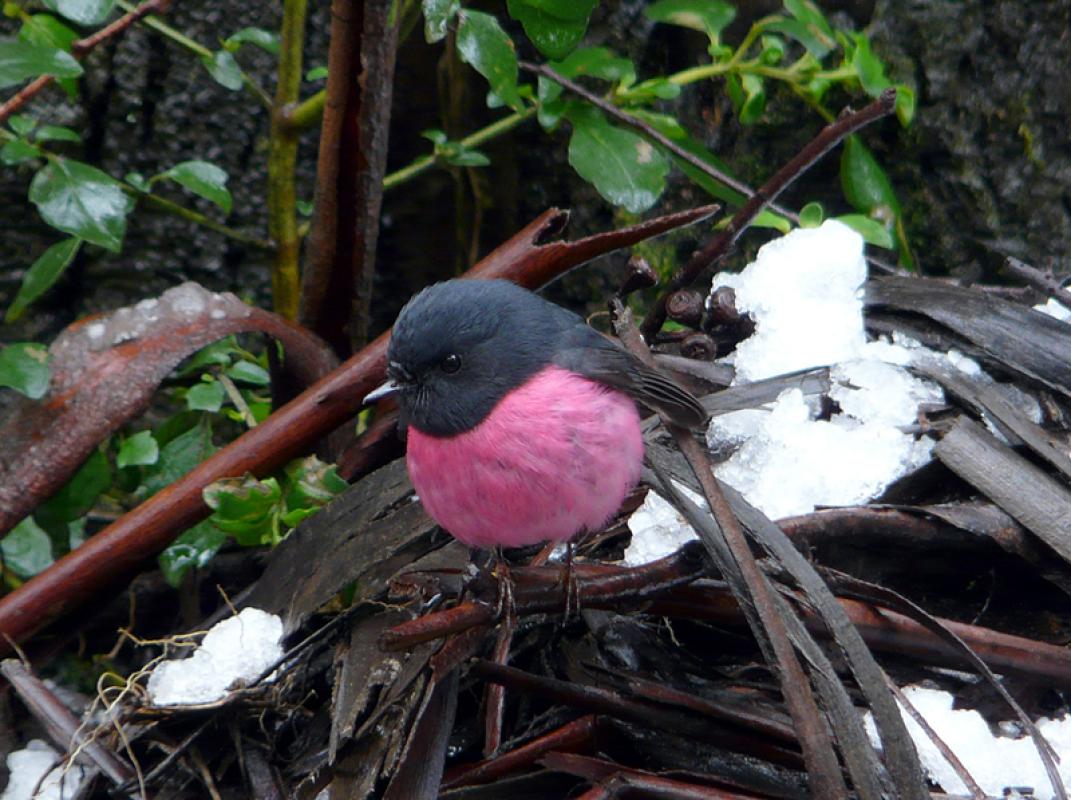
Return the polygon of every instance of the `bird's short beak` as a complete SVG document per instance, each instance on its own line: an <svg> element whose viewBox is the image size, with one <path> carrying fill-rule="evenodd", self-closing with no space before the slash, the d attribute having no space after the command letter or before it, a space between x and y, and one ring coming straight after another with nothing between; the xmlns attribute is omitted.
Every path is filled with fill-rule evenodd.
<svg viewBox="0 0 1071 800"><path fill-rule="evenodd" d="M366 406L397 393L402 387L392 379L388 381L368 394L362 401L362 406Z"/></svg>

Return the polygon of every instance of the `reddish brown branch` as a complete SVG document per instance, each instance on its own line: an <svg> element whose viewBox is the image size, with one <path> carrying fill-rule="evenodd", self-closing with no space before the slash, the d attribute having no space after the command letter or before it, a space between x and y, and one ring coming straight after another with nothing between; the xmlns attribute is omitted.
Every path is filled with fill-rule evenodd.
<svg viewBox="0 0 1071 800"><path fill-rule="evenodd" d="M172 0L149 0L91 35L72 43L71 52L74 57L80 60L102 42L123 32L144 17L150 14L166 12ZM0 105L0 123L4 122L13 114L20 110L34 97L55 80L53 75L43 75L33 80L6 102Z"/></svg>
<svg viewBox="0 0 1071 800"><path fill-rule="evenodd" d="M699 620L735 629L746 624L743 613L725 585L679 585L690 578L682 561L676 565L660 560L657 579L645 566L634 568L605 564L578 564L573 567L582 607L621 610L641 604L650 615ZM1030 680L1071 690L1071 649L938 617L937 622L952 631L997 673L1013 673ZM915 620L874 603L838 598L838 602L870 648L892 655L918 660L922 663L964 669L964 654ZM479 625L485 625L494 618L494 606L489 602L466 602L445 611L432 613L388 630L380 643L390 649L404 649ZM515 605L518 615L565 612L561 588L564 577L561 565L540 568L518 567L511 572L516 588ZM829 634L818 614L802 607L802 620L817 637ZM646 594L622 591L622 586L643 584L652 581Z"/></svg>
<svg viewBox="0 0 1071 800"><path fill-rule="evenodd" d="M734 215L726 228L704 247L694 253L686 264L671 279L641 325L641 331L647 342L651 342L666 320L666 300L672 293L691 284L701 272L717 263L762 210L817 161L849 135L892 112L895 107L896 89L887 89L877 100L857 112L848 113L826 127L794 157L757 190Z"/></svg>

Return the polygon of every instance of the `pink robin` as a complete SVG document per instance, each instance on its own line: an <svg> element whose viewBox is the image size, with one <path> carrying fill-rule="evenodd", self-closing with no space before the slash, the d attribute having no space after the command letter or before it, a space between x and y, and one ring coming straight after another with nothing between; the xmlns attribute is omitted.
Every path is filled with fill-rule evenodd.
<svg viewBox="0 0 1071 800"><path fill-rule="evenodd" d="M430 517L457 539L473 548L519 547L546 541L569 541L581 531L597 530L610 519L639 479L644 451L637 400L686 427L698 427L708 415L693 396L594 330L578 316L506 280L452 280L426 288L411 299L398 316L388 350L388 382L365 398L367 403L395 393L407 428L407 467L415 488Z"/></svg>

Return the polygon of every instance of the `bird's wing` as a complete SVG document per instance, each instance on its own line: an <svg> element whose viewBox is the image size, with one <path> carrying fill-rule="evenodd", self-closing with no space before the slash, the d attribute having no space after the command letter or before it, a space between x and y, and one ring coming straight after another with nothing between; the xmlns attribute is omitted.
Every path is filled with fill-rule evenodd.
<svg viewBox="0 0 1071 800"><path fill-rule="evenodd" d="M584 324L572 328L563 335L554 363L586 377L624 391L638 401L662 413L675 424L691 429L698 429L704 425L709 415L696 398L664 374L648 366L633 355Z"/></svg>

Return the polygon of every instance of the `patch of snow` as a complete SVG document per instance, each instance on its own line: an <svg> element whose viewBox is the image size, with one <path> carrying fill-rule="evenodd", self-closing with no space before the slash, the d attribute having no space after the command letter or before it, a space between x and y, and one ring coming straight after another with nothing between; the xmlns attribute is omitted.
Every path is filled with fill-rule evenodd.
<svg viewBox="0 0 1071 800"><path fill-rule="evenodd" d="M1037 305L1036 304L1033 308L1058 320L1066 322L1071 322L1071 310L1061 303L1053 298L1049 298L1046 303Z"/></svg>
<svg viewBox="0 0 1071 800"><path fill-rule="evenodd" d="M976 710L953 710L953 695L940 690L908 686L903 690L908 699L941 739L948 746L987 795L1001 797L1007 787L1032 787L1036 798L1050 798L1054 796L1051 786L1032 739L1028 737L1013 738L994 736L984 718ZM919 753L920 759L930 777L948 794L968 795L967 787L940 753L929 737L903 709L902 714ZM1037 722L1037 728L1052 746L1059 758L1057 769L1066 785L1071 785L1071 716L1060 719L1043 719ZM873 744L877 746L876 726L868 713L864 721ZM1017 724L1009 729L1018 732Z"/></svg>
<svg viewBox="0 0 1071 800"><path fill-rule="evenodd" d="M246 608L237 615L215 625L205 636L201 644L189 658L163 662L154 669L148 680L148 690L151 702L158 706L191 705L211 703L224 698L232 687L253 681L282 657L282 623L280 618L255 608Z"/></svg>
<svg viewBox="0 0 1071 800"><path fill-rule="evenodd" d="M85 768L77 764L66 766L64 757L44 741L35 739L30 741L24 749L14 751L7 755L6 762L10 775L9 781L1 796L0 800L73 800L85 776Z"/></svg>
<svg viewBox="0 0 1071 800"><path fill-rule="evenodd" d="M831 365L832 397L840 410L824 421L797 388L784 392L773 405L715 416L707 432L708 445L716 450L735 445L737 450L714 471L772 519L811 512L818 505L853 505L870 500L898 477L929 461L932 442L902 431L916 423L919 406L944 402L941 388L906 371L924 348L917 341L902 335L867 343L863 316L862 287L866 274L862 237L840 222L828 221L818 228L796 230L763 246L752 263L738 274L718 273L711 288L733 287L738 309L753 316L756 332L738 345L733 356L737 382L745 383L811 367ZM627 564L640 564L670 552L695 535L667 502L652 492L628 522L634 536L625 556ZM975 363L959 355L956 365L967 370Z"/></svg>

